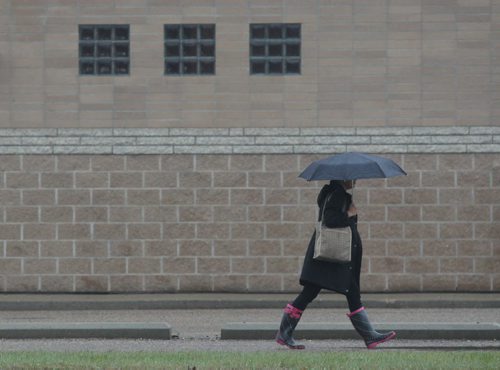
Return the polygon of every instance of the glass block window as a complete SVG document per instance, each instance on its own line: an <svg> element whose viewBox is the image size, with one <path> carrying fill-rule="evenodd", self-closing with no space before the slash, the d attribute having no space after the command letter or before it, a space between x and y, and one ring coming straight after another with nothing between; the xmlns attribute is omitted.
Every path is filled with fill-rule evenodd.
<svg viewBox="0 0 500 370"><path fill-rule="evenodd" d="M215 75L215 24L165 24L164 29L164 71L165 75Z"/></svg>
<svg viewBox="0 0 500 370"><path fill-rule="evenodd" d="M263 74L267 75L276 74L280 75L285 74L301 74L301 24L279 24L250 24L250 74Z"/></svg>
<svg viewBox="0 0 500 370"><path fill-rule="evenodd" d="M80 75L128 75L130 68L130 48L129 25L79 25L79 67Z"/></svg>

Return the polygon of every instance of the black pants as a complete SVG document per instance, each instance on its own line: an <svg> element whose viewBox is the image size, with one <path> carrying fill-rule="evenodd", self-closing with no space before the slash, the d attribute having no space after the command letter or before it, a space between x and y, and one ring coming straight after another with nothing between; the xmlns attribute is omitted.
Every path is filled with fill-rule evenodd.
<svg viewBox="0 0 500 370"><path fill-rule="evenodd" d="M361 269L362 251L361 244L359 241L358 246L359 249L353 251L352 260L353 270L353 274L348 292L343 294L346 296L350 312L352 312L362 307L360 291L360 277ZM313 284L305 284L301 293L297 297L292 304L295 307L303 311L309 303L310 303L316 298L322 288Z"/></svg>
<svg viewBox="0 0 500 370"><path fill-rule="evenodd" d="M302 292L298 295L292 304L295 307L303 311L311 301L312 302L317 296L321 290L321 287L311 284L306 284L303 288ZM345 293L349 307L350 313L362 307L360 292L359 287L353 279L353 281L347 293Z"/></svg>

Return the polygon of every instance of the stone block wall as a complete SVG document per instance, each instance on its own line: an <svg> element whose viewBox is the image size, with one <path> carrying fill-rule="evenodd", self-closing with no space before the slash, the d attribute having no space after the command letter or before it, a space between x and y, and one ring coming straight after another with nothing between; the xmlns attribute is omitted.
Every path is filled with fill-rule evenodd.
<svg viewBox="0 0 500 370"><path fill-rule="evenodd" d="M368 291L500 291L499 249L500 111L499 79L500 1L366 0L177 0L0 0L0 281L0 290L10 292L283 291L298 290L297 278L316 215L315 198L320 185L296 179L298 174L312 159L347 151L360 151L391 156L408 171L409 177L387 180L361 181L355 195L361 214L360 227L365 243L362 289ZM164 76L164 24L211 23L216 25L216 74L208 76ZM249 27L251 23L301 23L301 75L249 75ZM79 26L83 24L125 24L130 26L130 75L121 76L79 76Z"/></svg>
<svg viewBox="0 0 500 370"><path fill-rule="evenodd" d="M0 245L0 287L5 292L145 292L206 291L273 292L297 290L301 264L317 215L316 197L322 183L309 183L297 178L298 172L321 154L166 154L136 155L4 155L0 156L0 231L2 238ZM500 154L432 154L388 154L406 169L408 177L359 181L354 197L360 212L360 230L364 243L362 285L363 291L491 291L500 289L500 227Z"/></svg>

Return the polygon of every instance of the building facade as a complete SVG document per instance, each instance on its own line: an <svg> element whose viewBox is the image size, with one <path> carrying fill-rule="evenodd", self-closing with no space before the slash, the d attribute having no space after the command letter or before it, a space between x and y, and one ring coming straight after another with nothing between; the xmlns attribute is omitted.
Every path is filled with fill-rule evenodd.
<svg viewBox="0 0 500 370"><path fill-rule="evenodd" d="M346 151L362 151L392 157L409 173L406 178L360 181L355 191L364 246L362 285L363 291L499 291L500 283L500 0L71 0L0 0L0 271L0 289L7 292L176 292L201 291L274 292L297 290L301 264L317 215L316 195L323 183L308 183L296 177L311 160Z"/></svg>

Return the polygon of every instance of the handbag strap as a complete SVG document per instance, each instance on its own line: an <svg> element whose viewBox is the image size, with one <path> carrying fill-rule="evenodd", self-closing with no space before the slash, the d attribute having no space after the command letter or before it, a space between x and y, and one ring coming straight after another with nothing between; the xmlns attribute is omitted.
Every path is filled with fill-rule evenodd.
<svg viewBox="0 0 500 370"><path fill-rule="evenodd" d="M322 208L321 216L320 220L323 225L324 215L325 211L327 202L328 202L333 194L333 192L330 192L326 198ZM347 207L347 205L345 201L342 208L342 212L345 212Z"/></svg>
<svg viewBox="0 0 500 370"><path fill-rule="evenodd" d="M334 192L330 192L326 198L323 205L322 210L321 216L320 220L323 225L324 215L325 211L327 202L328 202L331 197L333 193Z"/></svg>

